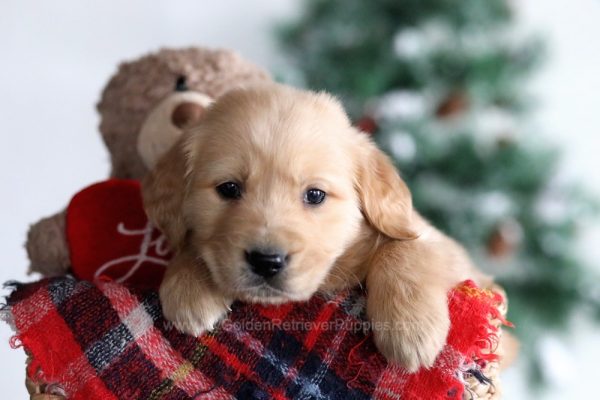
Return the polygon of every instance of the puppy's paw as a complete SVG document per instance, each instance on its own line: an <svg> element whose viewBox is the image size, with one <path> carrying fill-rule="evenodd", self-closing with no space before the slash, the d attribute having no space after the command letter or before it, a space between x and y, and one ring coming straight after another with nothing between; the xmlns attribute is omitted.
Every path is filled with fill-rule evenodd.
<svg viewBox="0 0 600 400"><path fill-rule="evenodd" d="M215 324L227 314L231 301L227 299L208 281L208 277L200 279L196 271L184 268L173 271L168 270L159 290L159 294L165 319L169 321L179 330L184 333L196 336L213 329Z"/></svg>
<svg viewBox="0 0 600 400"><path fill-rule="evenodd" d="M186 294L176 291L166 291L161 289L160 296L164 317L169 321L180 331L184 333L196 336L213 329L216 323L225 316L228 310L228 304L224 299L198 292L199 293L187 292Z"/></svg>
<svg viewBox="0 0 600 400"><path fill-rule="evenodd" d="M415 372L422 367L427 368L432 367L438 355L444 347L449 329L450 322L446 311L426 315L399 315L397 319L393 316L386 321L375 322L373 333L376 346L389 362L401 365L410 372Z"/></svg>

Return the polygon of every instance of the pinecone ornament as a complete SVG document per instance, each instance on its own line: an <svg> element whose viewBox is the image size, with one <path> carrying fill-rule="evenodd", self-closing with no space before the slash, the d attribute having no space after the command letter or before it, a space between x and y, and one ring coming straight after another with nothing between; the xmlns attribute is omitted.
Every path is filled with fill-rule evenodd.
<svg viewBox="0 0 600 400"><path fill-rule="evenodd" d="M495 227L490 236L487 243L487 250L489 255L495 258L502 259L509 258L515 253L523 238L523 231L521 225L515 219L508 219L501 222Z"/></svg>
<svg viewBox="0 0 600 400"><path fill-rule="evenodd" d="M468 108L469 104L469 99L467 95L464 91L456 90L458 91L451 92L438 106L435 113L437 117L442 118L446 118L450 117L455 116L463 112Z"/></svg>

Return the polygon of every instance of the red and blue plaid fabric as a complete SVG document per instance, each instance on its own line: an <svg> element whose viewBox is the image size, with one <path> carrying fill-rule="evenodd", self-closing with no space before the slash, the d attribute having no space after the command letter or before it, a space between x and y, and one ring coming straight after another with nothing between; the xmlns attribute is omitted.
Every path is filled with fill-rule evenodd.
<svg viewBox="0 0 600 400"><path fill-rule="evenodd" d="M365 297L361 289L347 291L330 298L316 296L308 302L266 307L236 303L228 317L212 332L197 338L180 333L163 319L157 292L130 289L113 282L90 283L67 278L54 278L28 284L12 283L13 289L4 312L10 313L17 332L15 337L34 359L28 369L28 377L60 386L68 398L77 399L341 399L461 399L464 391L465 365L481 366L490 355L484 351L495 337L495 328L489 324L490 318L497 317L497 307L503 298L468 281L449 293L452 326L447 345L432 368L410 375L397 366L388 365L377 351L365 326Z"/></svg>

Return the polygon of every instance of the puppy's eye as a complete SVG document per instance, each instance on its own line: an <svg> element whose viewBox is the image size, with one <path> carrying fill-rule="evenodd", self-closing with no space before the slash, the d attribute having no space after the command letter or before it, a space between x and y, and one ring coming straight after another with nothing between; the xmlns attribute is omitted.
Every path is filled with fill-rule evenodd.
<svg viewBox="0 0 600 400"><path fill-rule="evenodd" d="M241 198L242 194L242 190L240 185L235 182L228 181L217 186L216 189L219 195L224 199L231 199L233 200Z"/></svg>
<svg viewBox="0 0 600 400"><path fill-rule="evenodd" d="M304 195L304 202L311 205L316 205L320 204L324 201L326 197L326 193L320 189L312 188L306 191Z"/></svg>
<svg viewBox="0 0 600 400"><path fill-rule="evenodd" d="M188 90L186 78L185 76L179 76L176 81L175 86L175 91L182 92L186 91Z"/></svg>

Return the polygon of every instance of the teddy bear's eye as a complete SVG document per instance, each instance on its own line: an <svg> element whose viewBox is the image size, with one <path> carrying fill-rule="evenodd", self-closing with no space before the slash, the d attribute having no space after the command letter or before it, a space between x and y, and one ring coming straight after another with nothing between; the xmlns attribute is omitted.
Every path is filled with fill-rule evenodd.
<svg viewBox="0 0 600 400"><path fill-rule="evenodd" d="M176 81L175 87L175 91L181 92L189 90L188 89L186 79L186 77L184 76L179 76Z"/></svg>

